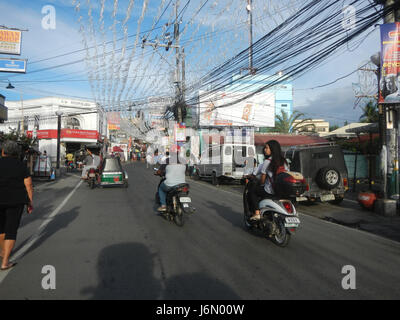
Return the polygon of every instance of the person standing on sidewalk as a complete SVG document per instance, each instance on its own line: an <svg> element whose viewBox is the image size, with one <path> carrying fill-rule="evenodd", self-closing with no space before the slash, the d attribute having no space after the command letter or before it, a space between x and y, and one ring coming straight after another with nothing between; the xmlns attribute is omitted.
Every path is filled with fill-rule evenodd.
<svg viewBox="0 0 400 320"><path fill-rule="evenodd" d="M21 218L25 205L28 204L28 213L32 213L33 209L33 193L32 180L28 169L22 162L18 160L19 151L19 147L17 143L13 141L5 141L2 146L0 162L0 254L2 261L0 270L6 270L12 268L16 263L10 262L9 258L16 241L17 231L19 227Z"/></svg>

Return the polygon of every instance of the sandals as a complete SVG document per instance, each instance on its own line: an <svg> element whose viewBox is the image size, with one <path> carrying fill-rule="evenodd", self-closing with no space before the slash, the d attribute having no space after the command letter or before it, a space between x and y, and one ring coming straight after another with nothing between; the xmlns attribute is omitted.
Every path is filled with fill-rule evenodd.
<svg viewBox="0 0 400 320"><path fill-rule="evenodd" d="M251 217L250 218L251 221L257 221L261 219L261 214L256 214Z"/></svg>
<svg viewBox="0 0 400 320"><path fill-rule="evenodd" d="M13 262L15 263L9 263L9 265L3 268L4 267L0 268L1 272L2 271L8 270L14 267L17 263Z"/></svg>

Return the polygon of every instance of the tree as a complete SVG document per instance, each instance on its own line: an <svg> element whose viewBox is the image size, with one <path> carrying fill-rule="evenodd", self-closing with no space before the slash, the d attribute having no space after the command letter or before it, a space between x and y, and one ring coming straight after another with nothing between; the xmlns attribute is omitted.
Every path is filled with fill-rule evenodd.
<svg viewBox="0 0 400 320"><path fill-rule="evenodd" d="M371 100L362 108L363 113L359 118L362 123L377 123L379 120L379 114L378 107L376 102Z"/></svg>
<svg viewBox="0 0 400 320"><path fill-rule="evenodd" d="M312 119L299 119L305 116L304 114L298 111L294 111L290 117L288 115L285 111L281 110L281 115L276 115L276 118L274 132L285 133L292 133L297 131L300 132L311 132L307 130L309 126L313 127L313 131L315 131L315 125L313 124L304 125ZM297 122L297 120L301 120Z"/></svg>

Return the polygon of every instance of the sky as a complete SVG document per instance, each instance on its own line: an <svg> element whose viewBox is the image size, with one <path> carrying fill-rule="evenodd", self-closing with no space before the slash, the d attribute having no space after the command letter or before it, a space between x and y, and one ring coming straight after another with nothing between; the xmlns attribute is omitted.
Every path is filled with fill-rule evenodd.
<svg viewBox="0 0 400 320"><path fill-rule="evenodd" d="M149 42L167 43L166 33L173 34L173 26L165 25L174 19L173 5L176 0L104 0L103 12L100 0L83 1L63 0L15 0L0 2L0 25L29 30L23 32L21 58L28 59L26 74L0 73L0 93L10 100L28 99L50 96L59 96L90 99L113 108L126 107L131 101L157 95L174 95L174 49L167 51L162 47L140 46L144 38ZM186 80L188 84L196 81L200 76L248 47L247 14L244 0L191 0L180 0L180 13L181 45L185 47ZM335 82L339 78L349 74L368 61L371 55L379 51L379 27L371 27L371 33L359 44L350 44L339 53L332 56L319 67L294 80L294 109L304 113L310 118L325 119L333 125L341 125L345 122L356 122L360 118L362 103L355 107L354 84L359 82L358 72ZM305 1L295 0L254 0L254 42L291 15ZM55 29L44 29L42 23L47 17L47 12L41 13L46 4L55 8ZM16 89L5 90L9 81ZM130 15L126 15L132 3ZM0 55L3 59L12 56Z"/></svg>

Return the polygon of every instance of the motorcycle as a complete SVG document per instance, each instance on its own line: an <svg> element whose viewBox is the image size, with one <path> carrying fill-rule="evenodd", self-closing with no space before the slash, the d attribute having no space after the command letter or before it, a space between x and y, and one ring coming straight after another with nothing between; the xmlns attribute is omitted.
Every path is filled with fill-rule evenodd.
<svg viewBox="0 0 400 320"><path fill-rule="evenodd" d="M72 161L68 161L66 167L67 172L72 172L75 167L74 162Z"/></svg>
<svg viewBox="0 0 400 320"><path fill-rule="evenodd" d="M191 205L191 199L189 196L189 184L186 183L177 185L172 188L167 193L166 200L166 204L167 210L163 213L166 219L170 221L174 221L176 225L183 227L185 219L183 215L194 213L195 209ZM160 187L161 183L165 181L165 176L160 176L160 182L159 182L155 196L156 203L159 205L161 204L158 191ZM153 168L157 172L158 168ZM156 172L155 175L158 175Z"/></svg>
<svg viewBox="0 0 400 320"><path fill-rule="evenodd" d="M93 168L90 168L88 171L87 176L88 176L87 180L88 184L91 189L94 189L99 178L99 171Z"/></svg>
<svg viewBox="0 0 400 320"><path fill-rule="evenodd" d="M244 217L244 223L247 229L251 230L256 229L260 230L266 237L272 240L272 242L281 247L284 247L288 245L292 234L296 231L300 224L299 216L291 200L275 198L262 199L259 204L261 219L254 221L250 219L253 214L249 209L247 197L249 183L255 183L251 181L246 184L243 195Z"/></svg>

